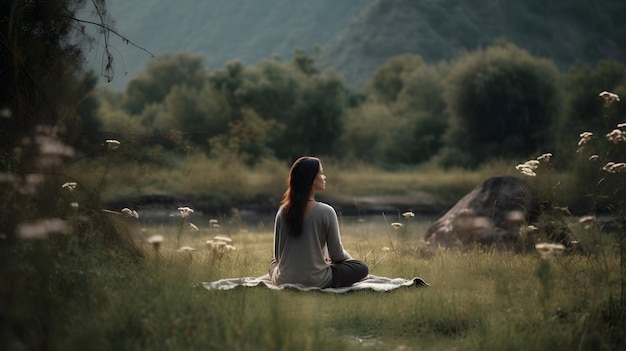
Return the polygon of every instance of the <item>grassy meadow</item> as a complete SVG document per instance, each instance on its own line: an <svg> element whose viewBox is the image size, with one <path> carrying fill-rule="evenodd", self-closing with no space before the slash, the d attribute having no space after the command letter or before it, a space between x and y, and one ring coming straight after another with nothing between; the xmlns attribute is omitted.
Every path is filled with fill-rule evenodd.
<svg viewBox="0 0 626 351"><path fill-rule="evenodd" d="M80 244L64 235L26 242L15 247L10 254L32 263L21 267L22 272L13 272L12 291L18 294L10 307L14 334L5 335L3 342L6 350L38 349L141 350L431 350L451 349L472 350L558 350L617 349L624 347L623 280L624 259L616 250L616 238L595 229L585 230L575 221L570 224L586 254L557 255L543 260L536 251L519 254L491 252L480 248L442 251L427 255L421 251L421 237L432 221L419 218L400 219L393 215L360 219L340 218L343 240L347 250L368 263L373 275L409 278L419 276L431 285L424 288L404 288L385 293L362 291L338 295L318 292L276 291L263 288L241 288L228 291L207 291L199 283L226 278L264 275L272 250L272 229L252 225L234 228L218 220L193 229L194 212L186 217L173 218L170 224L145 225L130 217L116 222L144 254L143 258L134 258L117 250L104 250L97 244ZM206 244L216 235L231 238L231 249ZM398 231L388 222L402 221L405 225ZM177 251L184 246L192 247L194 251ZM156 243L149 243L156 236L160 236Z"/></svg>
<svg viewBox="0 0 626 351"><path fill-rule="evenodd" d="M352 350L545 350L624 349L626 332L625 310L626 246L622 229L604 232L597 223L584 227L575 216L564 217L582 250L542 258L538 252L495 252L483 247L427 251L422 244L423 235L439 215L404 217L414 199L452 205L488 176L516 174L515 167L506 162L495 162L476 170L445 170L430 166L386 171L362 164L348 165L330 159L323 161L329 184L322 195L331 201L348 198L408 197L407 206L385 214L360 211L355 215L338 214L345 248L356 258L367 262L373 275L410 279L419 276L431 285L423 288L403 288L386 293L367 291L338 294L319 292L279 291L262 288L241 288L228 291L208 291L200 283L235 277L257 277L265 274L272 252L272 217L259 221L235 221L222 213L173 207L162 221L148 221L141 210L103 207L109 198L161 191L174 194L216 194L226 200L270 198L277 203L283 189L288 166L272 160L251 169L233 159L209 159L195 154L159 167L132 167L123 145L116 141L108 154L97 160L75 162L60 176L49 175L36 192L15 193L4 199L5 210L25 209L13 212L16 237L3 237L0 271L3 283L0 287L0 348L4 350ZM539 175L527 178L548 201L559 201L557 183L573 184L566 175L539 167ZM31 213L27 203L48 203L39 213ZM25 220L44 217L33 223Z"/></svg>

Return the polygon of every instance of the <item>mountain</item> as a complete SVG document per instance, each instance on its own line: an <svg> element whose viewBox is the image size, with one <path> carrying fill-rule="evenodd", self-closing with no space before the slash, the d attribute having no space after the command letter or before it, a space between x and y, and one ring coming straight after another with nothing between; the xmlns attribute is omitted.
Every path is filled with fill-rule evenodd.
<svg viewBox="0 0 626 351"><path fill-rule="evenodd" d="M626 0L608 0L594 2L587 0L531 0L517 1L495 0L196 0L169 1L165 0L109 0L107 4L109 13L116 22L116 30L133 42L154 54L186 52L203 56L209 71L223 67L226 62L237 59L250 66L275 55L289 61L295 49L305 49L312 55L315 47L319 47L318 65L323 68L333 68L342 74L348 83L355 86L367 81L376 69L390 57L408 53L420 54L427 63L453 59L463 53L487 46L502 37L536 56L550 58L563 70L578 61L592 64L602 59L626 60ZM114 60L116 75L110 87L122 89L128 80L143 70L150 57L146 52L111 38L115 54ZM93 50L87 59L98 74L101 51Z"/></svg>
<svg viewBox="0 0 626 351"><path fill-rule="evenodd" d="M433 63L442 60L450 60L465 52L489 45L499 38L503 38L526 50L535 56L550 58L563 70L578 61L592 64L602 59L614 59L622 62L626 60L626 0L609 0L598 2L583 0L531 0L517 1L495 0L376 0L345 30L323 50L322 64L334 66L351 83L361 83L369 79L375 70L390 57L407 53L419 54L426 62Z"/></svg>
<svg viewBox="0 0 626 351"><path fill-rule="evenodd" d="M287 60L291 59L296 48L304 49L312 53L316 45L322 46L331 40L351 23L372 0L200 0L181 0L177 1L159 0L109 0L107 4L108 13L113 19L115 29L135 44L158 56L163 53L175 53L184 52L202 55L209 70L223 67L226 62L237 59L248 65L253 65L265 59L277 56ZM122 89L128 80L143 70L147 62L151 59L149 54L111 37L114 48L115 77L109 86ZM93 50L87 57L96 74L100 73L101 51Z"/></svg>

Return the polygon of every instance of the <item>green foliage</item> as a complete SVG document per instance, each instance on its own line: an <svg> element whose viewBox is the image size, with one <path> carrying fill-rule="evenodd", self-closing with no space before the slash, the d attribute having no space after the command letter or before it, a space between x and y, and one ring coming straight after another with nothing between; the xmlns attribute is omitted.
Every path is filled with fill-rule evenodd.
<svg viewBox="0 0 626 351"><path fill-rule="evenodd" d="M464 152L473 159L474 165L483 161L484 154L493 157L524 157L550 145L554 123L559 117L561 102L558 82L559 76L555 66L549 61L532 57L526 52L514 46L504 43L468 55L460 59L453 65L446 93L446 100L450 114L450 127L447 137L447 144Z"/></svg>
<svg viewBox="0 0 626 351"><path fill-rule="evenodd" d="M412 55L408 54L391 58L378 68L374 73L369 84L371 91L370 96L373 98L380 98L383 103L395 103L400 93L403 89L405 84L405 76L417 70L424 64L422 58L418 55Z"/></svg>
<svg viewBox="0 0 626 351"><path fill-rule="evenodd" d="M285 160L303 154L334 154L343 126L343 118L350 94L340 77L332 72L319 72L315 67L313 58L298 50L294 61L286 63L278 60L267 60L254 67L245 67L239 62L233 62L207 76L199 67L201 60L182 55L151 64L143 76L132 81L124 97L131 116L110 110L116 108L112 102L101 111L103 119L112 119L104 124L117 126L136 125L131 119L139 119L140 128L156 136L176 129L192 145L199 147L208 154L214 152L213 148L228 149L249 162L256 163L259 157L269 157L275 155Z"/></svg>
<svg viewBox="0 0 626 351"><path fill-rule="evenodd" d="M190 88L200 89L204 84L206 74L204 70L204 65L202 57L185 54L179 54L174 57L168 54L164 54L156 61L150 61L147 66L145 72L131 80L126 87L125 106L128 111L132 114L140 114L144 107L152 103L163 101L170 92L173 87L179 85L184 85Z"/></svg>
<svg viewBox="0 0 626 351"><path fill-rule="evenodd" d="M607 60L599 62L594 69L581 64L572 66L565 77L566 81L567 103L565 112L565 124L569 132L577 138L579 133L585 131L598 132L606 130L621 122L626 113L626 107L622 104L613 104L610 111L604 111L604 101L598 94L603 91L610 91L622 96L626 93L626 66L619 62Z"/></svg>

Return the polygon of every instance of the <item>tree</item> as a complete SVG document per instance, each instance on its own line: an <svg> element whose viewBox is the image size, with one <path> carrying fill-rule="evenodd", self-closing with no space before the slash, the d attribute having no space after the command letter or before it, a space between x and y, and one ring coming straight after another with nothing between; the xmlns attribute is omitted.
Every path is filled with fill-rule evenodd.
<svg viewBox="0 0 626 351"><path fill-rule="evenodd" d="M303 73L301 65L293 62L286 63L275 60L265 60L255 67L245 69L241 75L241 84L233 93L241 107L234 106L233 110L251 109L262 119L275 122L273 130L267 131L271 134L269 144L278 158L288 160L304 154L331 154L337 152L336 146L341 134L344 115L349 93L339 76L331 72L315 73L316 69L308 68ZM295 60L302 60L300 56Z"/></svg>
<svg viewBox="0 0 626 351"><path fill-rule="evenodd" d="M566 88L567 96L564 123L572 134L578 139L578 134L584 131L601 132L613 127L623 119L626 114L626 106L622 104L616 104L612 106L612 110L607 114L604 108L603 99L598 95L603 91L609 91L626 97L626 66L619 62L610 60L600 61L594 69L581 64L572 66L566 76Z"/></svg>
<svg viewBox="0 0 626 351"><path fill-rule="evenodd" d="M453 65L445 96L450 115L450 126L446 139L447 144L458 151L464 153L463 157L471 163L465 166L476 165L489 158L528 157L554 144L550 138L554 133L554 127L560 113L561 99L559 91L559 72L551 61L535 58L523 50L505 42L500 42L486 49L471 53L457 60Z"/></svg>
<svg viewBox="0 0 626 351"><path fill-rule="evenodd" d="M4 153L3 161L5 170L10 162L5 159L15 145L38 124L63 126L75 117L76 111L74 102L83 99L85 91L77 86L81 83L80 70L82 59L80 42L71 39L72 34L76 33L77 23L72 19L75 11L83 5L85 1L75 0L65 1L39 1L35 2L17 1L1 1L0 6L0 90L0 108L3 112L3 116L0 120L0 148ZM96 6L101 5L101 1L95 1Z"/></svg>
<svg viewBox="0 0 626 351"><path fill-rule="evenodd" d="M174 86L187 86L191 88L202 89L206 79L206 74L202 57L182 53L173 57L168 54L161 56L158 61L150 61L145 71L137 77L130 81L126 89L126 96L125 105L128 111L132 114L140 114L145 106L155 102L162 102Z"/></svg>
<svg viewBox="0 0 626 351"><path fill-rule="evenodd" d="M382 99L382 102L389 103L395 103L398 96L404 87L406 76L412 72L420 68L424 63L422 59L419 55L406 54L388 59L385 63L376 70L371 79L368 85L370 92L370 96Z"/></svg>

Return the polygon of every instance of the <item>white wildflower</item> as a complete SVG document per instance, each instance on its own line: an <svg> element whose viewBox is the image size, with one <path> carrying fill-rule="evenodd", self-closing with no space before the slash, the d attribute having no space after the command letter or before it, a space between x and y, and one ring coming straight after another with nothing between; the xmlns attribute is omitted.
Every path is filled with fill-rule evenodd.
<svg viewBox="0 0 626 351"><path fill-rule="evenodd" d="M139 218L138 212L134 210L132 210L128 208L123 208L120 212L126 216L130 217Z"/></svg>
<svg viewBox="0 0 626 351"><path fill-rule="evenodd" d="M227 242L228 243L232 242L232 239L228 237L224 236L215 236L213 239L217 241Z"/></svg>
<svg viewBox="0 0 626 351"><path fill-rule="evenodd" d="M578 143L578 146L582 146L588 143L591 138L592 138L593 134L594 133L588 132L584 132L579 135L580 139Z"/></svg>
<svg viewBox="0 0 626 351"><path fill-rule="evenodd" d="M153 248L157 253L159 250L160 246L163 241L164 243L164 237L161 235L153 235L148 238L147 239L146 241L153 246Z"/></svg>
<svg viewBox="0 0 626 351"><path fill-rule="evenodd" d="M415 217L414 213L410 211L406 212L405 212L401 215L405 218L411 218Z"/></svg>
<svg viewBox="0 0 626 351"><path fill-rule="evenodd" d="M149 237L145 240L149 243L152 244L158 243L159 244L163 242L164 241L164 237L161 235L153 235Z"/></svg>
<svg viewBox="0 0 626 351"><path fill-rule="evenodd" d="M118 140L110 139L109 139L105 141L105 143L109 150L114 150L118 148L121 144Z"/></svg>
<svg viewBox="0 0 626 351"><path fill-rule="evenodd" d="M565 250L565 246L561 244L547 243L539 243L535 245L535 247L540 254L542 259L547 259L551 257L553 253L559 253L564 251Z"/></svg>
<svg viewBox="0 0 626 351"><path fill-rule="evenodd" d="M622 123L621 123L616 126L619 128L626 128L626 122Z"/></svg>
<svg viewBox="0 0 626 351"><path fill-rule="evenodd" d="M545 153L543 154L537 158L538 161L543 162L549 162L552 156L552 153Z"/></svg>
<svg viewBox="0 0 626 351"><path fill-rule="evenodd" d="M580 218L579 217L578 223L584 227L582 228L588 229L592 228L597 222L597 220L595 216L590 215L588 216L584 216Z"/></svg>
<svg viewBox="0 0 626 351"><path fill-rule="evenodd" d="M184 246L180 248L176 251L180 252L191 251L195 251L196 249L192 247L188 246Z"/></svg>
<svg viewBox="0 0 626 351"><path fill-rule="evenodd" d="M199 228L195 225L193 223L189 223L189 228L190 226L191 230L195 231L199 231Z"/></svg>
<svg viewBox="0 0 626 351"><path fill-rule="evenodd" d="M78 202L71 202L70 205L72 208L78 208L79 206Z"/></svg>
<svg viewBox="0 0 626 351"><path fill-rule="evenodd" d="M402 223L394 222L395 223L391 223L391 227L392 226L397 230L401 229L403 226L403 224Z"/></svg>
<svg viewBox="0 0 626 351"><path fill-rule="evenodd" d="M180 207L179 206L178 211L180 211L180 216L184 218L189 216L189 214L194 212L194 210L189 207Z"/></svg>
<svg viewBox="0 0 626 351"><path fill-rule="evenodd" d="M614 143L618 143L622 141L626 141L626 137L623 131L619 129L615 129L608 133L606 134L606 138L610 141Z"/></svg>
<svg viewBox="0 0 626 351"><path fill-rule="evenodd" d="M72 191L77 187L77 183L75 182L67 182L62 185L62 188L67 189L70 191Z"/></svg>
<svg viewBox="0 0 626 351"><path fill-rule="evenodd" d="M608 162L602 169L607 172L612 173L622 172L626 170L626 163L622 162L618 163L614 162Z"/></svg>
<svg viewBox="0 0 626 351"><path fill-rule="evenodd" d="M381 250L382 251L390 251L391 249L390 248L385 246L386 247L382 247Z"/></svg>
<svg viewBox="0 0 626 351"><path fill-rule="evenodd" d="M611 104L614 102L617 102L621 100L617 94L606 91L603 91L598 95L603 98L605 103L610 105Z"/></svg>
<svg viewBox="0 0 626 351"><path fill-rule="evenodd" d="M599 159L599 156L596 154L592 155L589 158L590 161L595 161Z"/></svg>
<svg viewBox="0 0 626 351"><path fill-rule="evenodd" d="M533 177L537 174L533 171L539 167L540 161L536 160L529 160L524 163L520 164L519 164L515 167L520 173L524 175Z"/></svg>

